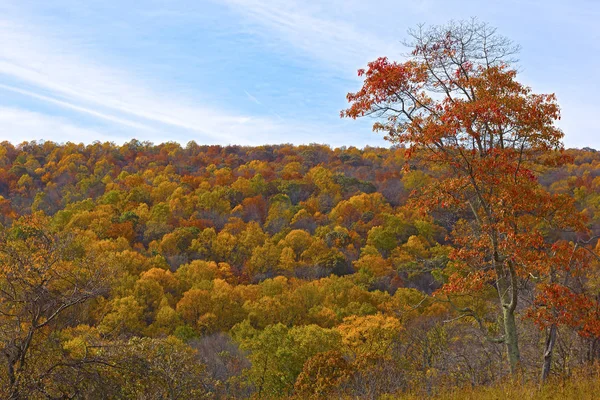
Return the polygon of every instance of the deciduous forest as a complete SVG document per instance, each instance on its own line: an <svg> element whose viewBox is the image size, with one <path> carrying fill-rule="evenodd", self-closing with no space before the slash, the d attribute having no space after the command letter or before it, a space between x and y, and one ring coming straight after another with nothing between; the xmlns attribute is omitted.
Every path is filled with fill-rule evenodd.
<svg viewBox="0 0 600 400"><path fill-rule="evenodd" d="M600 152L593 149L562 149L562 132L554 126L560 112L554 95L539 95L517 81L512 58L517 49L484 24L468 23L413 31L413 55L400 64L381 57L359 72L364 86L348 95L349 106L342 117L374 116L376 129L389 137L392 147L332 148L326 145L269 145L253 147L144 142L75 144L46 142L0 143L0 397L5 399L380 398L420 398L449 395L466 398L477 389L499 387L500 396L515 388L558 394L579 383L597 391L600 350Z"/></svg>

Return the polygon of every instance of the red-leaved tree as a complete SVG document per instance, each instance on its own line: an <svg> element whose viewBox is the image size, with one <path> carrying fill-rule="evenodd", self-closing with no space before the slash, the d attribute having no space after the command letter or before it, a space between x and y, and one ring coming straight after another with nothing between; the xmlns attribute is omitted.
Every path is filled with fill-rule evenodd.
<svg viewBox="0 0 600 400"><path fill-rule="evenodd" d="M564 159L561 155L563 132L554 125L561 115L554 94L534 94L530 88L518 82L513 57L519 49L486 24L473 20L429 28L420 27L410 32L412 52L404 62L393 62L385 58L379 58L357 73L364 81L361 90L347 95L350 107L341 113L342 117L357 118L367 116L376 117L375 131L384 132L388 141L407 146L407 156L426 160L437 179L412 196L414 204L426 211L438 208L447 209L462 217L454 226L451 236L454 246L447 272L448 278L440 293L449 297L495 289L502 323L500 336L492 339L505 345L511 372L517 371L520 361L518 327L519 297L526 280L540 282L538 289L544 294L558 284L552 276L560 275L573 248L553 245L561 232L585 232L585 222L569 196L550 194L538 183L536 171L541 164L559 164ZM475 318L486 331L485 325L471 307L458 307L461 316Z"/></svg>

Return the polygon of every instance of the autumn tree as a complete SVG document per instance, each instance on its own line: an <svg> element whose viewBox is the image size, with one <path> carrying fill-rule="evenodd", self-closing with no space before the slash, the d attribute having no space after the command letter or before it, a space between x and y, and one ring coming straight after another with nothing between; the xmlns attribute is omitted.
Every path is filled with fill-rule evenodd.
<svg viewBox="0 0 600 400"><path fill-rule="evenodd" d="M297 378L300 374L306 361L317 354L330 351L340 346L340 338L338 332L313 325L297 326L289 328L280 323L268 326L262 331L255 330L247 320L234 327L233 336L240 344L240 349L252 351L248 359L252 362L252 366L247 372L249 380L255 385L258 398L271 398L283 395L292 391Z"/></svg>
<svg viewBox="0 0 600 400"><path fill-rule="evenodd" d="M54 341L48 339L53 333L76 320L75 308L106 292L107 288L107 269L85 250L85 243L66 233L54 232L48 228L49 219L40 214L20 218L10 227L0 229L0 350L4 359L0 374L2 397L9 399L28 398L37 392L44 392L42 377L64 368L71 370L82 366L77 363L69 363L62 354L53 347Z"/></svg>
<svg viewBox="0 0 600 400"><path fill-rule="evenodd" d="M326 398L334 392L336 388L349 379L352 373L352 366L343 356L343 354L336 350L319 353L306 361L301 372L294 385L295 393L299 398L321 399Z"/></svg>
<svg viewBox="0 0 600 400"><path fill-rule="evenodd" d="M409 160L424 160L435 174L436 180L415 190L412 199L414 204L424 210L443 208L463 217L455 226L451 236L455 245L447 272L448 277L443 292L447 294L474 294L492 288L496 291L502 324L501 335L492 339L505 345L511 372L517 371L520 361L517 312L522 281L531 276L541 277L549 275L549 266L559 250L549 251L552 241L546 233L555 230L584 230L583 224L570 197L550 194L539 185L535 171L542 153L559 155L546 158L545 163L560 163L563 132L553 124L560 118L559 107L553 94L534 94L530 88L518 82L514 56L519 48L486 24L472 20L427 28L423 26L409 32L412 51L405 62L394 62L382 57L368 64L368 68L359 70L358 75L364 79L362 89L346 96L351 106L342 112L342 117L357 118L367 116L375 117L374 131L385 133L385 138L393 143L406 146ZM457 307L463 316L482 320L468 307Z"/></svg>
<svg viewBox="0 0 600 400"><path fill-rule="evenodd" d="M207 390L210 380L204 372L205 367L200 361L198 352L173 336L164 339L134 338L121 346L119 354L113 357L118 361L120 369L112 372L119 375L113 379L120 385L122 398L166 399L173 400L189 398L202 399L213 398Z"/></svg>

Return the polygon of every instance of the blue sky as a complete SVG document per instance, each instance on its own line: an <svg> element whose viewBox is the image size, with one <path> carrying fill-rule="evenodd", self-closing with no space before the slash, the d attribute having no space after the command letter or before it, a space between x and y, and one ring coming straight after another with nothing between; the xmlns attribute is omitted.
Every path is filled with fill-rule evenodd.
<svg viewBox="0 0 600 400"><path fill-rule="evenodd" d="M486 0L445 1L441 0L379 0L375 3L362 0L303 1L289 0L193 0L116 1L110 0L0 0L0 139L15 142L44 139L60 142L113 141L120 144L133 138L155 142L176 141L184 144L191 140L207 144L326 143L335 146L386 145L378 135L371 132L369 120L356 121L339 119L339 111L346 106L345 94L361 86L355 71L380 55L400 60L406 50L400 43L409 28L419 23L434 24L475 17L498 28L499 32L521 45L520 79L538 92L556 92L563 111L559 126L564 130L566 147L600 147L599 101L600 85L600 2L593 0Z"/></svg>

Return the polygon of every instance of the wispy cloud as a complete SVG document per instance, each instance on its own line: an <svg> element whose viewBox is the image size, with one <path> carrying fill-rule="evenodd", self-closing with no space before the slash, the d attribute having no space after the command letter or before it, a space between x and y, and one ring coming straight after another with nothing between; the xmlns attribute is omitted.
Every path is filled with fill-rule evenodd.
<svg viewBox="0 0 600 400"><path fill-rule="evenodd" d="M155 130L148 126L125 119L116 117L112 115L96 111L90 108L80 106L48 96L22 89L13 86L2 84L0 82L0 89L23 95L62 107L93 116L95 117L122 125L134 128L148 130Z"/></svg>
<svg viewBox="0 0 600 400"><path fill-rule="evenodd" d="M100 128L97 129L79 126L72 123L67 118L54 117L39 113L17 108L9 107L0 107L0 140L6 140L16 142L36 140L49 140L57 142L78 142L90 143L94 141L115 141L115 134L104 130Z"/></svg>
<svg viewBox="0 0 600 400"><path fill-rule="evenodd" d="M245 89L244 92L248 98L249 100L258 105L260 105L262 104L256 97L252 95L248 92Z"/></svg>
<svg viewBox="0 0 600 400"><path fill-rule="evenodd" d="M230 5L233 11L259 24L264 31L264 35L271 40L282 40L293 46L293 50L287 49L288 55L299 50L327 66L348 72L361 66L375 57L383 55L395 56L401 52L402 47L396 38L387 38L375 35L368 31L359 28L354 24L342 19L328 18L327 14L314 7L314 3L291 0L283 2L275 0L225 0L225 3ZM339 4L340 8L345 5Z"/></svg>
<svg viewBox="0 0 600 400"><path fill-rule="evenodd" d="M146 84L124 70L101 65L82 56L86 49L76 43L71 43L63 38L58 38L29 26L20 25L8 20L0 20L0 76L14 83L10 85L2 84L1 88L119 124L130 127L166 130L170 127L194 132L209 140L228 141L232 143L254 143L260 133L271 133L280 127L268 118L257 117L226 112L171 93L155 92ZM25 84L29 89L18 88Z"/></svg>

